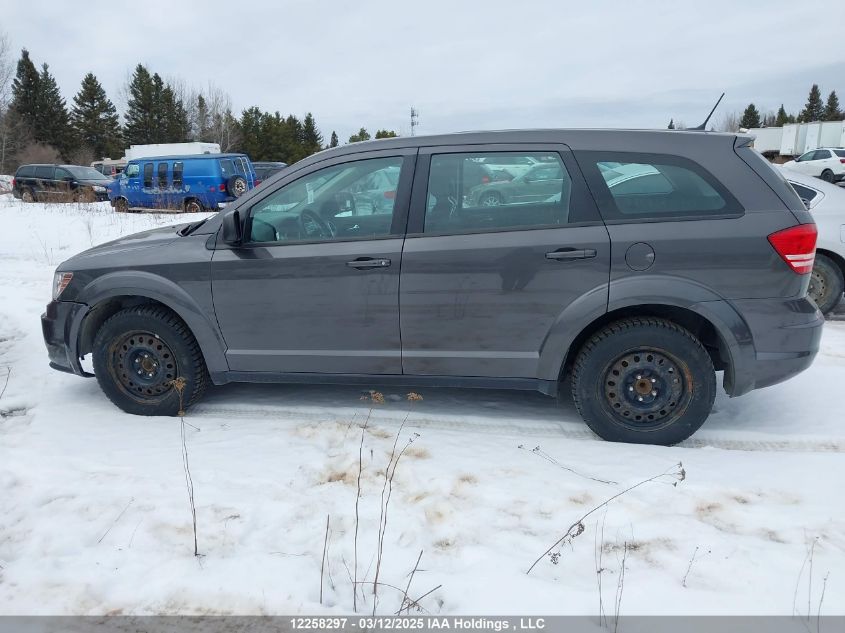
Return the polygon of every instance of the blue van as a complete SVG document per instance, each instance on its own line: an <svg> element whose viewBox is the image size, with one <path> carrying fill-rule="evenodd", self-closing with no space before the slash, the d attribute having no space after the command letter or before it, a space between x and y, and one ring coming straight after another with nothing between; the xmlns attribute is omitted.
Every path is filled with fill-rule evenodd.
<svg viewBox="0 0 845 633"><path fill-rule="evenodd" d="M130 160L123 171L109 187L109 200L117 212L126 212L132 209L165 209L189 212L200 212L206 210L215 210L236 199L256 185L256 173L250 160L244 153L149 157Z"/></svg>

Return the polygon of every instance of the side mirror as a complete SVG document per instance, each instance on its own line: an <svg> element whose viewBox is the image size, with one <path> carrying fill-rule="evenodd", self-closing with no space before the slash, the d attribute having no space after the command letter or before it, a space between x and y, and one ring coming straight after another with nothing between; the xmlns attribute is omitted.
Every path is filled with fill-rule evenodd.
<svg viewBox="0 0 845 633"><path fill-rule="evenodd" d="M242 241L242 227L240 219L240 214L237 210L223 215L222 226L222 239L224 243L232 245L239 245Z"/></svg>

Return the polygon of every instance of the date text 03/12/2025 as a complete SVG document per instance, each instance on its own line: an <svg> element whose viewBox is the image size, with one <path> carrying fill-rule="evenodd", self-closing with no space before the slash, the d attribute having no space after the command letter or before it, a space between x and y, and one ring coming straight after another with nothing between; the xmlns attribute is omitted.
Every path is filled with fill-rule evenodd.
<svg viewBox="0 0 845 633"><path fill-rule="evenodd" d="M378 617L302 617L290 618L291 630L315 630L319 631L334 630L361 630L365 631L410 630L422 631L445 630L480 631L499 631L512 630L537 631L545 629L545 618L520 617L516 618L466 617L456 616L448 617L428 616L424 617L414 616Z"/></svg>

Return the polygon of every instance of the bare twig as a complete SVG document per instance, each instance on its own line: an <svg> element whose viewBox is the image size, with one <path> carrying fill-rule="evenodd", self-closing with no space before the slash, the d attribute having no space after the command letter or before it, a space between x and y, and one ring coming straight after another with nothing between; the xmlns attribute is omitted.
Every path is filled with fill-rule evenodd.
<svg viewBox="0 0 845 633"><path fill-rule="evenodd" d="M825 594L826 586L829 575L829 570L823 578L823 584L820 598L817 611L817 618L816 622L817 624L816 629L816 633L821 633L820 624L820 615Z"/></svg>
<svg viewBox="0 0 845 633"><path fill-rule="evenodd" d="M807 620L809 621L811 617L811 606L812 586L813 574L814 552L816 544L819 538L815 538L812 543L810 550L808 582L807 611Z"/></svg>
<svg viewBox="0 0 845 633"><path fill-rule="evenodd" d="M699 546L696 546L688 565L686 572L683 577L682 581L682 585L685 589L687 586L686 582L692 567L695 561L697 553L699 549Z"/></svg>
<svg viewBox="0 0 845 633"><path fill-rule="evenodd" d="M353 571L353 611L357 613L357 601L358 545L359 519L359 504L361 493L361 479L363 467L363 446L366 429L372 412L371 408L361 429L361 438L359 446L359 458L355 506L354 552Z"/></svg>
<svg viewBox="0 0 845 633"><path fill-rule="evenodd" d="M797 612L797 601L800 584L801 579L805 568L810 556L810 549L808 549L806 554L804 558L797 578L794 592L793 603L793 610L792 615L795 616ZM806 533L805 536L806 539Z"/></svg>
<svg viewBox="0 0 845 633"><path fill-rule="evenodd" d="M403 421L396 435L388 464L385 470L381 502L377 548L377 557L373 591L374 595L373 616L377 606L377 589L383 555L383 550L388 516L388 512L396 469L401 458L419 434L413 434L408 440L400 452L396 455L396 446L409 413Z"/></svg>
<svg viewBox="0 0 845 633"><path fill-rule="evenodd" d="M618 482L596 478L591 476L582 474L571 468L562 464L549 454L542 450L540 446L537 446L529 451L552 464L577 476L604 484L614 485L618 483ZM522 450L528 450L522 444L517 447Z"/></svg>
<svg viewBox="0 0 845 633"><path fill-rule="evenodd" d="M604 536L607 512L605 509L605 513L601 523L601 528L600 533L598 527L598 520L596 524L596 532L594 538L594 547L600 534L600 539L594 555L596 571L597 585L599 597L599 627L606 625L606 616L604 612L603 598L602 575L604 570L602 566L604 545L605 541Z"/></svg>
<svg viewBox="0 0 845 633"><path fill-rule="evenodd" d="M411 607L414 606L421 608L419 604L421 600L442 587L442 584L440 584L416 599L410 601L407 608L409 613ZM396 612L396 615L399 615L401 611L401 608L400 611Z"/></svg>
<svg viewBox="0 0 845 633"><path fill-rule="evenodd" d="M193 482L190 469L188 452L186 440L186 427L183 395L186 384L185 379L180 376L170 381L171 386L178 393L179 399L179 409L178 413L180 420L182 451L183 465L190 508L191 509L194 549L194 556L198 558L197 524Z"/></svg>
<svg viewBox="0 0 845 633"><path fill-rule="evenodd" d="M627 540L624 545L620 574L618 578L614 613L614 633L616 633L618 629L619 619L621 611L621 605L624 588L624 583L626 568L626 563L628 548Z"/></svg>
<svg viewBox="0 0 845 633"><path fill-rule="evenodd" d="M401 614L402 609L404 608L408 599L408 593L415 574L418 568L421 558L423 554L423 550L421 550L417 560L413 569L409 576L409 579L407 585L403 594L403 599L398 613Z"/></svg>
<svg viewBox="0 0 845 633"><path fill-rule="evenodd" d="M12 373L12 369L11 367L7 367L7 373L5 379L4 385L2 390L0 390L0 398L2 398L5 393L6 390L9 382L11 373Z"/></svg>
<svg viewBox="0 0 845 633"><path fill-rule="evenodd" d="M324 546L322 560L321 564L320 581L320 604L324 603L323 602L323 585L324 573L328 543L330 523L330 515L327 515L326 528L325 533Z"/></svg>
<svg viewBox="0 0 845 633"><path fill-rule="evenodd" d="M584 530L584 520L598 510L608 505L613 501L637 488L646 484L665 477L671 477L677 480L672 484L676 486L678 482L684 480L686 475L683 465L680 462L671 469L641 481L613 495L600 504L594 507L573 523L564 534L533 562L526 572L526 574L530 574L534 567L557 546L580 535Z"/></svg>
<svg viewBox="0 0 845 633"><path fill-rule="evenodd" d="M106 536L117 523L128 509L130 505L134 502L134 497L129 500L129 501L123 509L98 540L97 543L101 543Z"/></svg>

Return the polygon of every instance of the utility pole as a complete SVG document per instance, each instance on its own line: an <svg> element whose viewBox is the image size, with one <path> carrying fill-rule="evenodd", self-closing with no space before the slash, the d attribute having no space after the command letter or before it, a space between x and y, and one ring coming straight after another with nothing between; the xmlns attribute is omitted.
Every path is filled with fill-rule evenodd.
<svg viewBox="0 0 845 633"><path fill-rule="evenodd" d="M419 124L419 112L412 106L410 111L411 121L411 136L415 136L415 129Z"/></svg>

